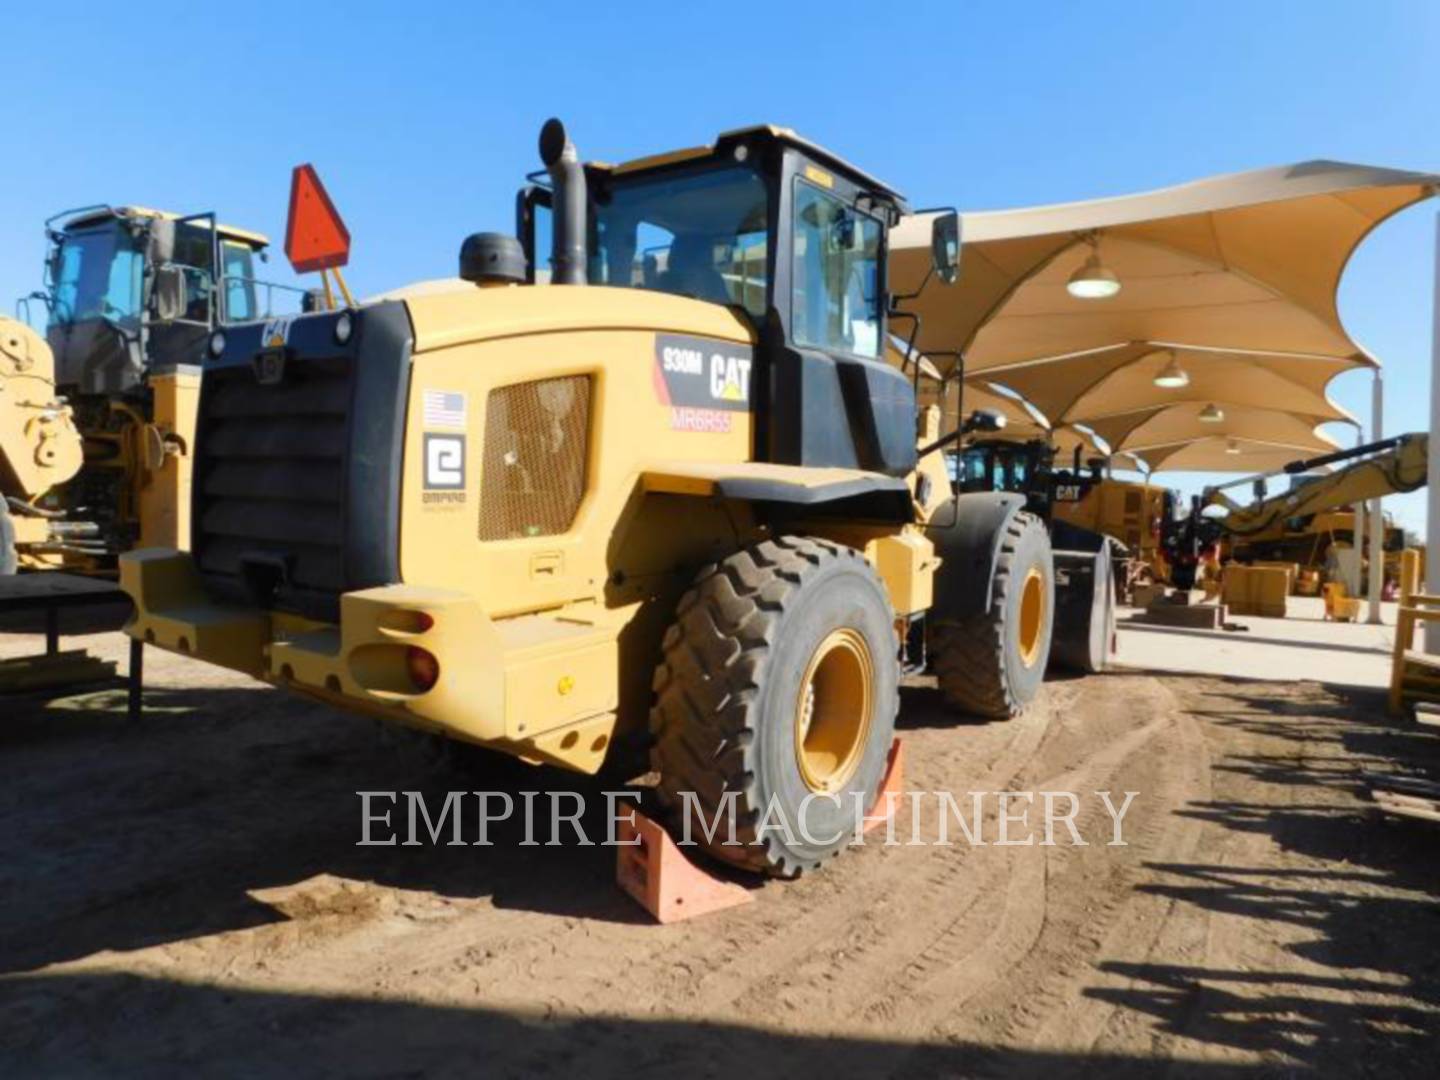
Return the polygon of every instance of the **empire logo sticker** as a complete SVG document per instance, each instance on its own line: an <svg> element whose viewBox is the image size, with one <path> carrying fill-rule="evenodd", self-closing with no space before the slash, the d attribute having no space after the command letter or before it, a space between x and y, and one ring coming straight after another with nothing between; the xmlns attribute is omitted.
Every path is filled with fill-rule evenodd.
<svg viewBox="0 0 1440 1080"><path fill-rule="evenodd" d="M672 408L672 429L705 432L730 431L729 417L724 417L723 423L710 414L750 410L753 352L749 346L705 338L662 334L656 336L654 381L658 399Z"/></svg>
<svg viewBox="0 0 1440 1080"><path fill-rule="evenodd" d="M422 501L426 503L463 503L465 498L465 437L461 435L444 435L425 433L423 439L424 467L424 495Z"/></svg>

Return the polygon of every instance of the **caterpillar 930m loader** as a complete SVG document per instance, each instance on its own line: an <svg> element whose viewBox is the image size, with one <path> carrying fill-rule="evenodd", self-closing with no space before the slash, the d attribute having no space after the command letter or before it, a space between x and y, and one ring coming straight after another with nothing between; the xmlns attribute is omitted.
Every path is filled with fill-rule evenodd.
<svg viewBox="0 0 1440 1080"><path fill-rule="evenodd" d="M121 559L121 583L137 603L130 634L356 711L589 773L630 742L649 745L664 799L716 816L733 800L741 845L706 840L715 856L764 872L789 875L837 853L857 802L869 805L884 774L903 671L920 669L929 648L945 689L966 709L1008 718L1031 700L1046 664L1054 602L1049 540L1018 495L950 495L935 412L921 419L911 381L883 359L887 340L886 234L908 209L896 191L790 132L764 126L727 133L712 145L617 166L581 165L560 123L551 120L539 140L550 183L521 191L519 220L524 241L478 233L461 250L462 283L269 327L230 327L207 362L201 392L191 554L149 549ZM936 223L934 278L953 280L960 242L953 213ZM772 808L807 829L800 837L758 833L761 812ZM549 233L551 258L535 247Z"/></svg>
<svg viewBox="0 0 1440 1080"><path fill-rule="evenodd" d="M21 456L30 454L27 421L8 416L0 388L0 474L11 473L4 487L9 518L0 513L0 531L13 537L0 536L0 570L62 568L87 572L114 572L117 554L136 546L187 546L194 416L198 401L199 367L213 330L227 322L259 318L274 287L255 281L254 262L268 245L264 236L216 223L212 213L183 217L144 208L99 206L64 212L47 220L46 288L21 302L40 301L46 309L46 341L7 319L3 332L21 342L31 370L19 373L0 360L0 387L24 374L35 388L38 370L48 370L48 400L64 402L65 422L83 437L83 467L66 472L52 463L36 475L29 461L10 456L12 440Z"/></svg>

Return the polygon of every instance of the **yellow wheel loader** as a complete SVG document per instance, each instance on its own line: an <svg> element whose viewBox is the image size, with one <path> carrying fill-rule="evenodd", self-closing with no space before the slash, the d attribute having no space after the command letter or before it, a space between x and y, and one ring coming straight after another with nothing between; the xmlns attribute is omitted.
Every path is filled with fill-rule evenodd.
<svg viewBox="0 0 1440 1080"><path fill-rule="evenodd" d="M1071 469L1055 467L1056 449L1045 439L1022 441L984 436L970 439L955 455L953 466L959 488L965 492L1009 491L1024 496L1027 511L1044 523L1049 531L1056 574L1056 613L1051 658L1053 665L1086 674L1108 669L1116 648L1116 606L1125 596L1144 548L1133 537L1142 531L1138 508L1132 516L1129 498L1119 498L1119 487L1138 488L1103 476L1098 458L1083 472L1077 452Z"/></svg>
<svg viewBox="0 0 1440 1080"><path fill-rule="evenodd" d="M456 287L418 287L357 308L305 315L279 328L231 327L206 361L198 423L191 554L147 549L121 558L121 583L137 604L130 635L352 710L537 761L594 773L610 755L648 747L666 805L710 823L734 814L736 845L721 827L703 842L721 860L783 876L816 866L840 850L856 807L872 804L891 748L901 675L933 659L945 691L963 708L1009 718L1033 698L1047 661L1054 610L1054 574L1046 531L1014 494L952 495L942 452L961 432L940 433L937 411L918 412L913 381L885 360L892 306L885 275L888 232L909 210L895 190L789 131L762 126L723 134L713 145L616 166L582 165L560 122L547 122L539 143L549 180L519 194L520 240L480 233L464 242ZM953 281L960 243L953 212L936 221L931 288ZM798 827L793 836L763 828L767 811Z"/></svg>
<svg viewBox="0 0 1440 1080"><path fill-rule="evenodd" d="M218 326L263 317L275 288L255 280L254 263L268 243L264 236L217 223L212 213L184 217L144 208L98 206L63 212L46 221L45 288L22 300L44 304L46 342L27 329L9 331L23 341L35 370L46 369L49 399L64 401L65 425L79 429L84 465L64 475L55 465L23 482L29 428L0 401L0 474L11 473L5 493L10 500L16 542L0 549L0 565L113 573L118 553L136 546L188 546L191 458L201 361ZM0 360L0 381L19 378L4 367Z"/></svg>

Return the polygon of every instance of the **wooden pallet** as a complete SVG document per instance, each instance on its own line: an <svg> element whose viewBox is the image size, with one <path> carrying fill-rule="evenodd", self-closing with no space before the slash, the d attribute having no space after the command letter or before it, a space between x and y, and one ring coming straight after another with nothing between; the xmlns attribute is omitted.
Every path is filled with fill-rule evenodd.
<svg viewBox="0 0 1440 1080"><path fill-rule="evenodd" d="M41 571L0 578L0 614L19 612L43 612L45 617L45 653L7 659L0 663L0 694L27 693L95 684L118 679L115 663L94 657L83 650L60 650L61 610L128 602L126 594L113 582L55 571ZM131 721L140 718L142 708L143 650L141 641L132 639L129 644L127 712Z"/></svg>
<svg viewBox="0 0 1440 1080"><path fill-rule="evenodd" d="M1440 783L1421 778L1399 775L1364 773L1362 777L1369 787L1369 795L1383 813L1440 823Z"/></svg>

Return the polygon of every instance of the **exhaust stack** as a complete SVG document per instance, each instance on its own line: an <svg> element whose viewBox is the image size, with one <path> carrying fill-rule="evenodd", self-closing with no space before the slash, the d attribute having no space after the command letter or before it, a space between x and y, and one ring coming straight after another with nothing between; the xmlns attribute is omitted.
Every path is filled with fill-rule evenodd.
<svg viewBox="0 0 1440 1080"><path fill-rule="evenodd" d="M560 120L553 117L543 125L539 139L539 153L552 181L553 201L552 284L583 285L587 283L587 201L586 180L576 150Z"/></svg>

